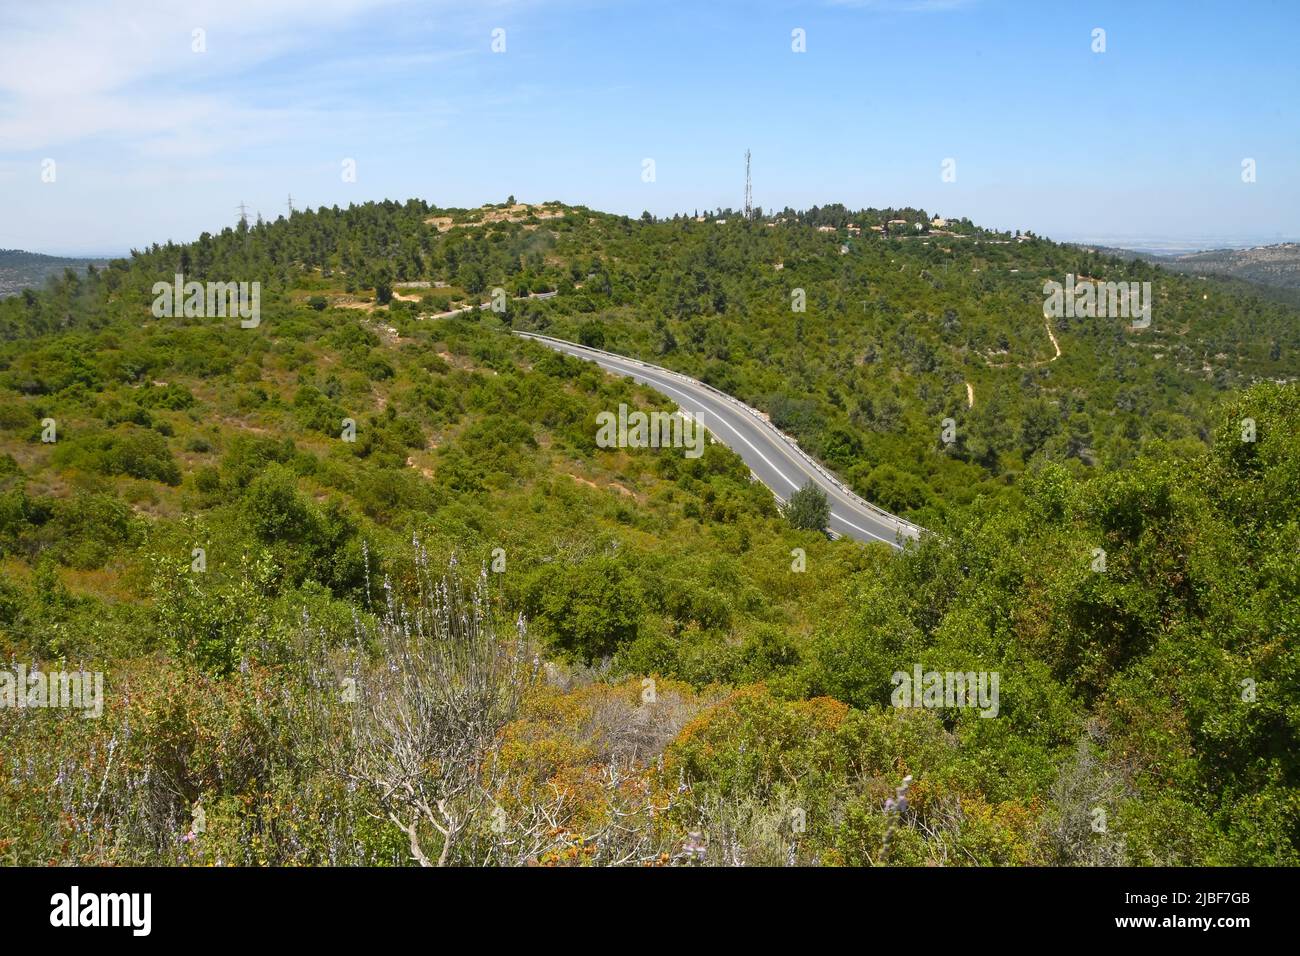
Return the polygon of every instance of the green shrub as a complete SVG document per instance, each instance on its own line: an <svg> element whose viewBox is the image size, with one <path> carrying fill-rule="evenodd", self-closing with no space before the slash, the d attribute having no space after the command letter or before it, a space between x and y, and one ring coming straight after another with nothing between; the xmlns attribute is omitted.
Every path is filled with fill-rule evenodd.
<svg viewBox="0 0 1300 956"><path fill-rule="evenodd" d="M174 485L180 484L180 471L169 450L165 438L157 432L132 425L123 425L111 432L104 432L61 442L54 455L55 463L62 467L78 468L108 476L122 475Z"/></svg>
<svg viewBox="0 0 1300 956"><path fill-rule="evenodd" d="M784 508L785 517L792 527L802 530L826 531L830 516L830 507L826 493L810 480L804 486L791 495Z"/></svg>

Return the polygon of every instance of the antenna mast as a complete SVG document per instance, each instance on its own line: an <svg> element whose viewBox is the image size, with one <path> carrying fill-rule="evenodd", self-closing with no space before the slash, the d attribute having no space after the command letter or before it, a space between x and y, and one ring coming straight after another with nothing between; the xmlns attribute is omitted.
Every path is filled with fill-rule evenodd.
<svg viewBox="0 0 1300 956"><path fill-rule="evenodd" d="M751 152L747 148L745 155L745 165L746 163L745 176L744 211L746 219L753 218L752 193L752 187L750 169Z"/></svg>

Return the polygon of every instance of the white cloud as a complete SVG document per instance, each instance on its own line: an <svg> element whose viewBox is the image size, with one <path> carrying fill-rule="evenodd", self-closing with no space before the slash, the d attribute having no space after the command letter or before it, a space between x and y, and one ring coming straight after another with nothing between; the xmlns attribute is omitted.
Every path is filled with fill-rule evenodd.
<svg viewBox="0 0 1300 956"><path fill-rule="evenodd" d="M0 140L6 151L37 150L105 134L122 134L148 143L174 136L179 143L194 142L198 128L215 129L241 110L241 93L220 91L238 86L234 79L258 64L309 45L313 40L395 0L203 0L181 4L165 0L77 0L65 3L7 6L0 11ZM199 54L191 50L194 29L206 30L207 53Z"/></svg>

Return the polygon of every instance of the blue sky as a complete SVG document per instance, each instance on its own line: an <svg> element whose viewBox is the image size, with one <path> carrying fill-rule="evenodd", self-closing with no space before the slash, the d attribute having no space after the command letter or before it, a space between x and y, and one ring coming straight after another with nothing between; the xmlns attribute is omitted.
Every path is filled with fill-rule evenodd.
<svg viewBox="0 0 1300 956"><path fill-rule="evenodd" d="M281 214L291 192L298 207L415 196L443 205L558 199L615 212L667 214L743 203L743 151L753 149L754 202L768 208L818 204L911 205L1001 228L1027 228L1058 238L1149 236L1265 240L1300 237L1300 9L1294 1L1058 3L1048 0L826 0L822 2L404 2L400 0L61 0L31 4L0 4L0 246L58 253L117 253L166 239L187 240L232 223L240 200L269 217ZM1256 160L1256 183L1241 182L1244 158ZM793 29L806 30L806 53L791 51ZM1106 30L1106 52L1093 53L1092 30ZM356 160L356 182L342 181L342 160ZM492 53L492 30L505 30L505 53ZM956 182L941 181L941 163L955 159ZM192 52L195 28L205 30L206 53ZM641 179L645 158L655 160L655 182ZM54 159L54 182L41 182L46 159Z"/></svg>

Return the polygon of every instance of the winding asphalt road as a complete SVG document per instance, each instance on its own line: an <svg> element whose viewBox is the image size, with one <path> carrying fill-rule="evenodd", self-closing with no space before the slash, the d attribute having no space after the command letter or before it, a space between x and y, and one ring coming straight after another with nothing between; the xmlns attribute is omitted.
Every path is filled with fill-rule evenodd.
<svg viewBox="0 0 1300 956"><path fill-rule="evenodd" d="M516 334L573 356L594 362L606 370L648 385L676 402L683 411L702 416L700 420L714 437L738 454L755 475L783 503L810 479L827 494L831 509L829 528L833 533L864 541L882 541L898 549L918 537L923 529L870 504L844 486L757 411L710 386L676 372L636 360L540 334L516 331Z"/></svg>

